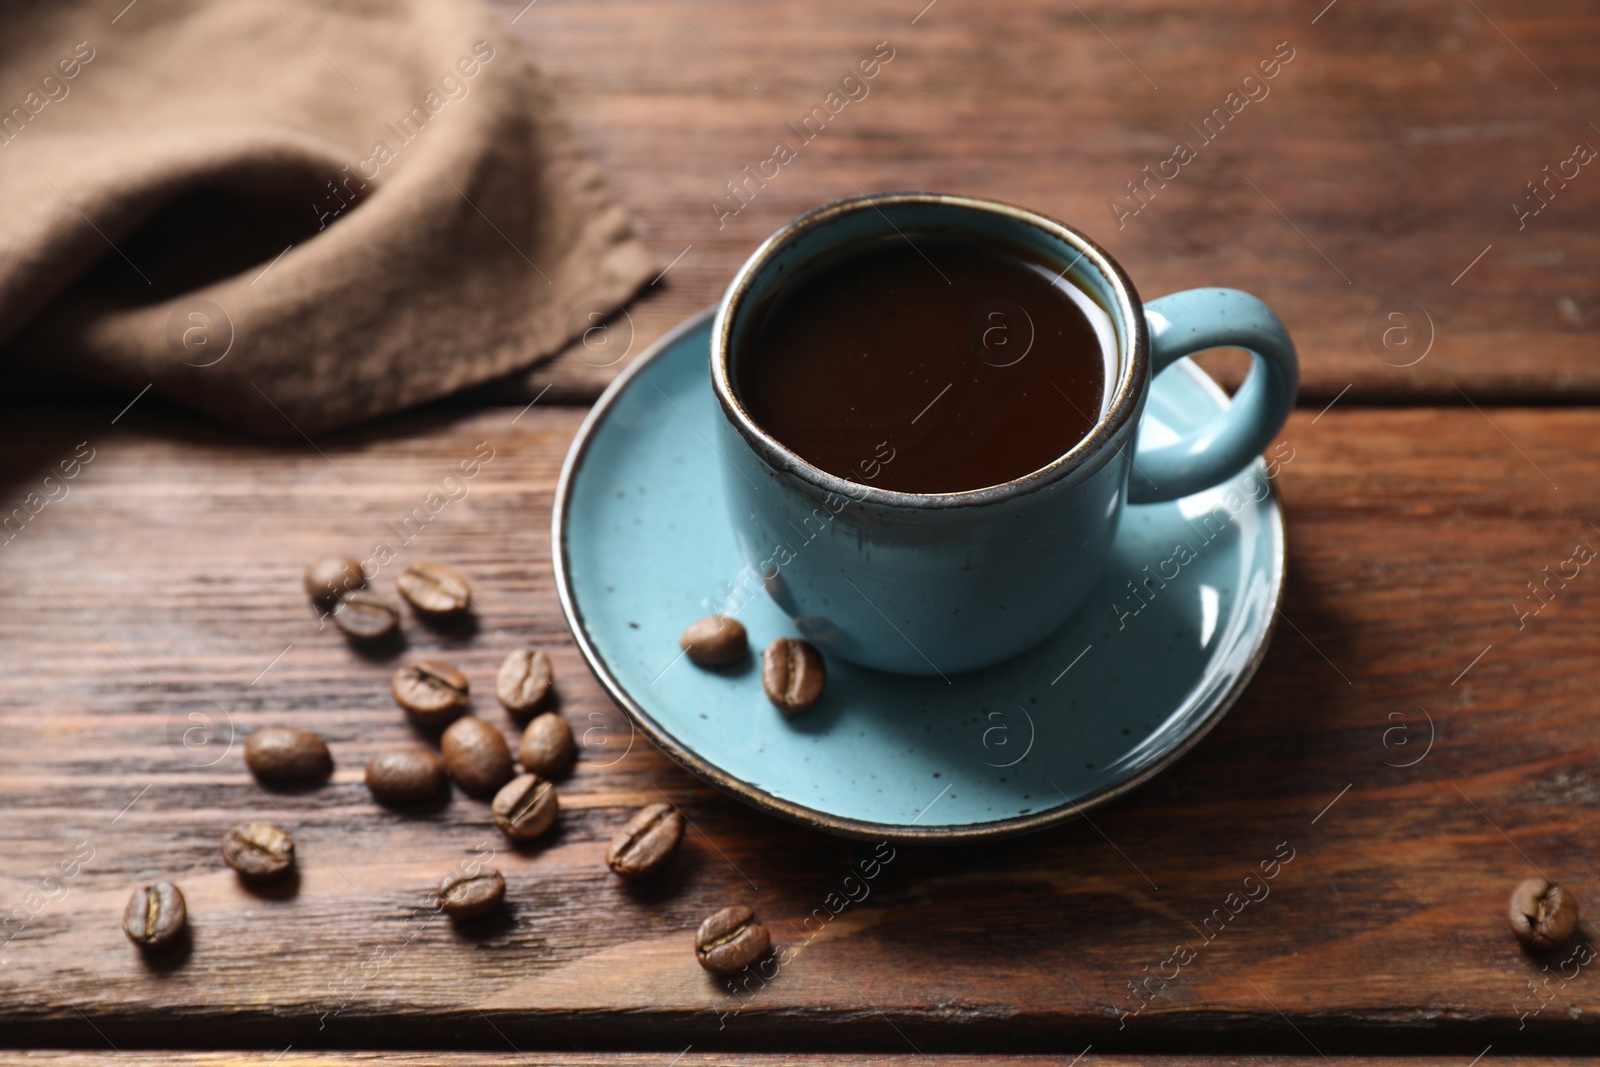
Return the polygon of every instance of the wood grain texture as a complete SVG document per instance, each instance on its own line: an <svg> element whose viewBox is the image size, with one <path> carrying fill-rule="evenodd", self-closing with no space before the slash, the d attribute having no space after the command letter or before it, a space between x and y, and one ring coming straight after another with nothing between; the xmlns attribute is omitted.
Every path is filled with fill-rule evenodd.
<svg viewBox="0 0 1600 1067"><path fill-rule="evenodd" d="M1290 577L1280 633L1257 680L1226 719L1177 767L1093 819L1013 842L953 850L900 849L867 898L808 935L806 923L870 847L780 823L742 807L682 772L631 731L578 660L552 592L548 519L556 471L583 412L542 406L411 416L300 449L266 449L152 408L37 410L0 419L4 515L85 441L94 458L0 550L0 937L0 1040L5 1046L471 1048L919 1051L1176 1051L1359 1052L1593 1049L1600 991L1592 965L1559 982L1510 938L1503 915L1511 885L1538 867L1600 917L1600 781L1592 680L1600 653L1600 585L1584 566L1533 615L1527 587L1600 538L1599 413L1582 410L1344 410L1296 415L1282 437L1294 449L1278 480L1289 517ZM458 795L437 811L401 815L371 803L360 769L379 748L419 740L386 693L395 661L426 652L459 664L474 682L476 709L513 735L487 689L511 644L546 648L583 756L563 790L560 829L532 849L506 849L483 804ZM476 632L436 632L408 620L404 650L364 658L315 618L299 587L303 564L324 551L368 552L463 460L494 452L379 577L422 557L459 565L476 583ZM752 904L794 956L773 980L733 991L701 973L689 949L698 920L731 901ZM632 809L666 794L694 821L681 855L663 878L629 887L604 868L605 842ZM329 740L338 769L321 789L262 792L242 767L242 738L275 722L313 730ZM218 839L231 823L257 817L289 824L300 841L301 876L291 892L252 894L218 860ZM193 919L190 946L152 965L124 940L117 919L133 885L164 876L184 887ZM483 846L510 881L508 910L480 926L457 928L427 912L429 886ZM1249 872L1292 849L1265 899L1231 913ZM1146 1005L1128 985L1177 969ZM1195 959L1163 964L1185 942Z"/></svg>
<svg viewBox="0 0 1600 1067"><path fill-rule="evenodd" d="M1304 402L1319 407L1349 385L1348 403L1400 398L1533 400L1600 396L1600 364L1592 358L1600 316L1600 173L1567 161L1578 143L1600 147L1600 95L1591 60L1600 42L1600 7L1576 0L1534 6L1433 0L1386 7L1362 2L1065 4L1028 0L998 6L973 0L836 0L784 6L723 0L496 1L556 85L575 124L663 263L684 255L624 320L531 375L532 392L555 383L553 396L592 396L612 375L623 335L633 335L632 354L691 313L717 300L739 263L769 234L804 209L864 190L919 188L988 196L1033 208L1081 227L1122 261L1146 298L1197 285L1226 285L1253 291L1279 310L1301 348ZM791 131L879 41L894 49L894 59L808 143ZM1410 313L1411 348L1371 348L1368 323L1395 311ZM1126 197L1182 143L1196 155L1141 202ZM1272 81L1241 84L1283 41L1294 55ZM1213 137L1195 129L1236 90L1246 102ZM1427 359L1406 368L1430 331L1410 305L1425 308L1435 341ZM755 181L780 140L797 154ZM1141 209L1120 221L1112 203Z"/></svg>

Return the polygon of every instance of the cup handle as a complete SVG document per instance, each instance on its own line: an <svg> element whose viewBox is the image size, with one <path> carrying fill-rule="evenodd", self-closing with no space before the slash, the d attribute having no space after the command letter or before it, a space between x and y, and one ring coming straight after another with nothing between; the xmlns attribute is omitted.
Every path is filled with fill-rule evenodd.
<svg viewBox="0 0 1600 1067"><path fill-rule="evenodd" d="M1230 289L1188 289L1145 304L1152 380L1180 358L1213 348L1227 346L1245 349L1254 357L1251 369L1228 409L1205 426L1176 441L1159 447L1138 450L1128 493L1129 503L1144 504L1173 500L1210 488L1237 473L1263 452L1284 424L1294 404L1298 383L1298 363L1294 345L1281 321L1267 305L1248 293Z"/></svg>

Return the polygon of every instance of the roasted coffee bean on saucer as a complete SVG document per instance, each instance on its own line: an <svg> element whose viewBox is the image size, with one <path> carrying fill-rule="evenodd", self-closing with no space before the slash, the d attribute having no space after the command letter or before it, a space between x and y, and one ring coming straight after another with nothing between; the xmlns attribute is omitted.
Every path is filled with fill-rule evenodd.
<svg viewBox="0 0 1600 1067"><path fill-rule="evenodd" d="M821 654L810 644L800 639L785 637L773 641L763 653L762 674L763 687L770 701L787 715L794 715L811 707L821 697L826 679L826 670Z"/></svg>
<svg viewBox="0 0 1600 1067"><path fill-rule="evenodd" d="M742 662L749 654L746 628L734 618L720 615L710 615L689 626L680 637L680 647L691 661L700 666L715 667L726 666Z"/></svg>

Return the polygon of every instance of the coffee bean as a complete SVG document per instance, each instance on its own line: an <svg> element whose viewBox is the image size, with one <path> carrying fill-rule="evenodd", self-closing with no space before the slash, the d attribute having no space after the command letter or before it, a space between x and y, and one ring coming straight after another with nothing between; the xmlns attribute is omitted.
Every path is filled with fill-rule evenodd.
<svg viewBox="0 0 1600 1067"><path fill-rule="evenodd" d="M247 880L268 881L284 877L293 869L295 862L294 843L287 833L275 825L263 823L243 823L229 830L222 839L221 850L225 862Z"/></svg>
<svg viewBox="0 0 1600 1067"><path fill-rule="evenodd" d="M803 640L785 637L775 640L763 653L762 675L763 687L772 703L790 715L806 710L820 698L825 684L825 667L820 652Z"/></svg>
<svg viewBox="0 0 1600 1067"><path fill-rule="evenodd" d="M1545 950L1557 947L1569 941L1576 931L1579 916L1577 904L1570 893L1541 877L1531 877L1517 886L1510 900L1509 917L1511 928L1516 937L1531 949Z"/></svg>
<svg viewBox="0 0 1600 1067"><path fill-rule="evenodd" d="M435 799L446 788L446 773L443 761L431 752L419 749L403 749L380 753L368 763L365 774L366 784L376 800L388 804L410 804Z"/></svg>
<svg viewBox="0 0 1600 1067"><path fill-rule="evenodd" d="M514 841L523 842L535 839L545 833L554 822L559 809L556 788L549 782L535 774L524 774L515 778L500 789L493 800L491 809L494 820L503 832Z"/></svg>
<svg viewBox="0 0 1600 1067"><path fill-rule="evenodd" d="M331 755L326 744L317 736L305 731L283 727L267 727L254 732L246 742L244 755L247 766L257 779L266 782L301 782L319 780L328 776L332 768Z"/></svg>
<svg viewBox="0 0 1600 1067"><path fill-rule="evenodd" d="M690 660L698 665L714 667L735 664L745 659L748 654L748 642L746 630L740 622L728 616L710 615L689 626L681 636L679 644Z"/></svg>
<svg viewBox="0 0 1600 1067"><path fill-rule="evenodd" d="M551 687L553 676L550 660L542 650L517 650L508 655L499 669L496 681L496 696L500 703L516 717L525 717L532 713L545 699Z"/></svg>
<svg viewBox="0 0 1600 1067"><path fill-rule="evenodd" d="M307 567L304 577L304 587L315 603L331 606L344 594L363 587L366 581L361 562L346 556L332 556L318 560Z"/></svg>
<svg viewBox="0 0 1600 1067"><path fill-rule="evenodd" d="M170 944L180 936L186 924L186 908L183 895L175 885L167 882L160 882L138 888L130 898L124 912L123 928L128 938L143 949L158 949Z"/></svg>
<svg viewBox="0 0 1600 1067"><path fill-rule="evenodd" d="M525 729L521 739L518 755L524 769L548 779L560 777L570 769L575 759L576 747L571 727L563 717L553 712L547 712L535 717Z"/></svg>
<svg viewBox="0 0 1600 1067"><path fill-rule="evenodd" d="M458 571L433 562L418 562L406 567L397 580L397 586L402 596L418 610L427 614L451 614L465 610L470 605L471 589L466 578Z"/></svg>
<svg viewBox="0 0 1600 1067"><path fill-rule="evenodd" d="M391 692L397 703L423 725L443 726L460 716L468 706L469 684L465 675L451 665L436 661L422 661L396 669L391 680Z"/></svg>
<svg viewBox="0 0 1600 1067"><path fill-rule="evenodd" d="M684 830L684 817L670 804L657 802L649 805L637 812L613 838L607 853L607 864L613 872L626 879L642 878L653 873L665 864L681 840Z"/></svg>
<svg viewBox="0 0 1600 1067"><path fill-rule="evenodd" d="M441 880L437 896L440 909L454 919L467 921L483 917L499 907L504 897L505 883L502 874L494 868L482 867L472 872L454 872Z"/></svg>
<svg viewBox="0 0 1600 1067"><path fill-rule="evenodd" d="M766 927L757 922L751 908L732 905L713 914L702 923L696 936L696 957L703 968L717 975L734 974L764 956L770 947L770 936Z"/></svg>
<svg viewBox="0 0 1600 1067"><path fill-rule="evenodd" d="M482 719L468 716L456 720L441 736L441 751L446 768L453 779L469 794L481 797L492 795L513 776L512 758L508 745L499 731Z"/></svg>
<svg viewBox="0 0 1600 1067"><path fill-rule="evenodd" d="M398 626L399 612L396 606L376 594L363 590L356 590L343 595L333 609L332 617L336 625L349 637L358 641L374 641L392 634Z"/></svg>

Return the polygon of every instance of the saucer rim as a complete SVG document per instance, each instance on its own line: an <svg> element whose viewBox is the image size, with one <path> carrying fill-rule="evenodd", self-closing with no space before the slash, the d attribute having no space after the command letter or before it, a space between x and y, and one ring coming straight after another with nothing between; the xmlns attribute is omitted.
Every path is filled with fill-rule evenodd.
<svg viewBox="0 0 1600 1067"><path fill-rule="evenodd" d="M552 562L556 591L568 629L587 666L615 702L658 748L687 770L755 808L811 828L852 839L912 844L955 845L997 840L1026 834L1075 820L1141 786L1188 754L1228 713L1255 676L1275 637L1287 580L1287 544L1282 509L1272 486L1263 502L1274 531L1272 611L1250 660L1210 712L1165 754L1139 772L1086 797L1029 814L973 824L921 827L906 823L880 823L828 814L774 795L719 768L676 739L621 685L589 638L586 623L574 596L565 529L573 483L601 424L620 395L639 373L682 339L715 317L716 304L693 314L658 338L612 381L590 409L567 451L556 487L551 516ZM1213 379L1191 361L1182 361L1182 368L1224 407L1230 398Z"/></svg>

